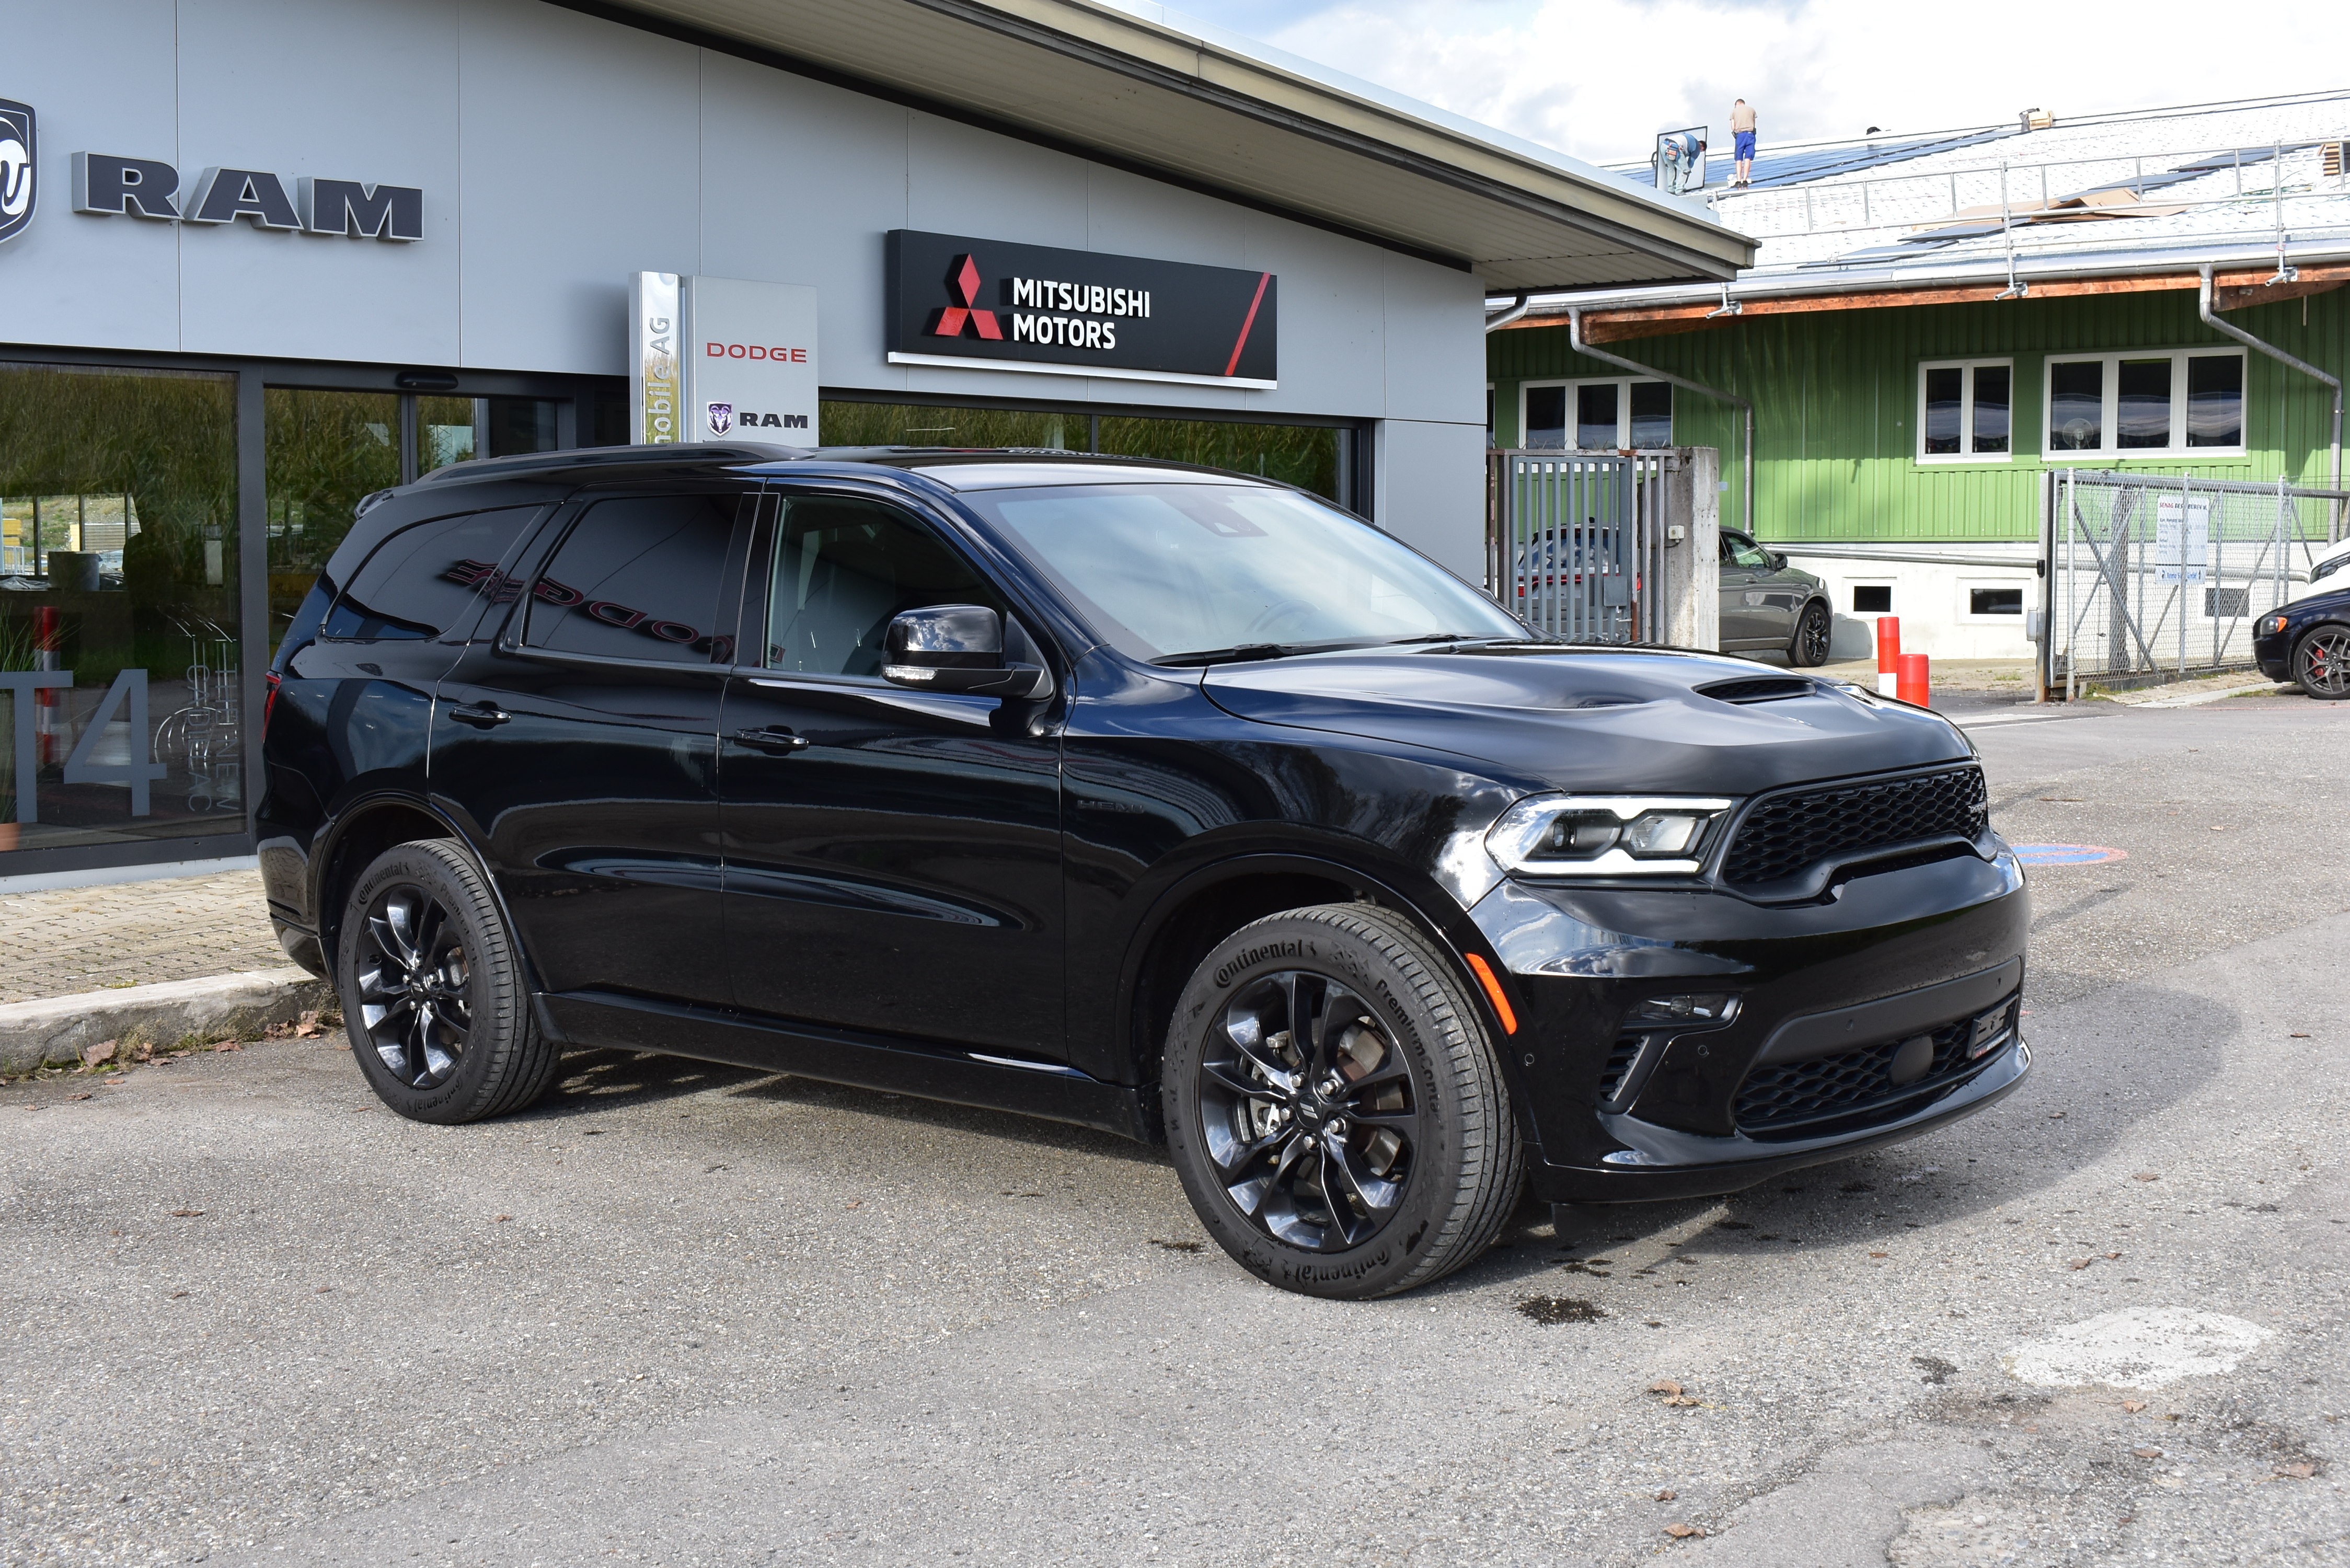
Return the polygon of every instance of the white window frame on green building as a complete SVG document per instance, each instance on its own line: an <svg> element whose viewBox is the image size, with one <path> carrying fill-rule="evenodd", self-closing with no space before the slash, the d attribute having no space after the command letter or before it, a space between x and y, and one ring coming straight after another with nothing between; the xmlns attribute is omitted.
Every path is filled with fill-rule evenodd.
<svg viewBox="0 0 2350 1568"><path fill-rule="evenodd" d="M2245 439L2249 418L2250 367L2243 348L2134 349L2095 354L2050 353L2043 359L2041 429L2043 462L2063 465L2151 461L2169 462L2242 458L2250 454ZM2168 424L2165 444L2123 447L2119 427L2121 365L2161 362L2169 362ZM2227 445L2189 445L2190 364L2202 360L2232 360L2237 366L2237 442ZM2054 387L2058 368L2093 363L2101 366L2099 444L2094 447L2056 447Z"/></svg>
<svg viewBox="0 0 2350 1568"><path fill-rule="evenodd" d="M1528 410L1531 393L1538 389L1563 389L1563 431L1580 430L1579 409L1580 393L1585 388L1614 387L1617 398L1616 441L1586 450L1614 451L1633 445L1626 439L1631 417L1630 402L1632 389L1637 386L1662 388L1667 395L1669 421L1677 420L1678 410L1670 382L1649 377L1625 376L1621 377L1553 378L1521 382L1518 389L1517 442L1521 448L1531 448ZM1673 444L1669 422L1666 441L1648 444L1665 447Z"/></svg>
<svg viewBox="0 0 2350 1568"><path fill-rule="evenodd" d="M2014 361L2012 357L1929 360L1918 363L1917 377L1915 461L1923 467L2012 462L2016 441ZM1935 453L1928 450L1929 405L1929 391L1934 371L1958 371L1960 379L1960 451ZM1987 450L1977 447L1986 433L1976 427L1977 393L1980 373L1986 369L2005 370L2008 381L2007 426L2000 450Z"/></svg>

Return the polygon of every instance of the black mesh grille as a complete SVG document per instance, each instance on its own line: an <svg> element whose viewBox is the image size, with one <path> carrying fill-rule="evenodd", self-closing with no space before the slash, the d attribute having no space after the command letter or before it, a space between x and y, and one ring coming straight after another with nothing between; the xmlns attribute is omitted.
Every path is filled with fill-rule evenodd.
<svg viewBox="0 0 2350 1568"><path fill-rule="evenodd" d="M1991 1012L1955 1022L1932 1032L1933 1054L1930 1068L1920 1077L1901 1085L1893 1085L1888 1071L1906 1037L1836 1054L1758 1067L1748 1075L1735 1101L1735 1120L1743 1132L1765 1131L1882 1107L1888 1110L1962 1076L1991 1054L1970 1058L1968 1051L1971 1040L1993 1040L2013 1026L2012 999ZM1978 1020L1990 1022L1980 1031Z"/></svg>
<svg viewBox="0 0 2350 1568"><path fill-rule="evenodd" d="M1972 836L1980 828L1986 798L1982 771L1970 765L1879 783L1789 794L1765 799L1747 813L1727 854L1722 875L1730 883L1759 887L1794 876L1835 854L1890 847L1951 833Z"/></svg>
<svg viewBox="0 0 2350 1568"><path fill-rule="evenodd" d="M1625 1076L1637 1059L1645 1036L1631 1033L1617 1038L1604 1069L1599 1085L1597 1097L1602 1104L1614 1100L1621 1090Z"/></svg>

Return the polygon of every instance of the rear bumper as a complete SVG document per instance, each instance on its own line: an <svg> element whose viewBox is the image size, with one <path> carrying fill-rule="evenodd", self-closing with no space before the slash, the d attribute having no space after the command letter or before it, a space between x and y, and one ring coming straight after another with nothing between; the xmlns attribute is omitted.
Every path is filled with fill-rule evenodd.
<svg viewBox="0 0 2350 1568"><path fill-rule="evenodd" d="M1828 899L1772 907L1707 890L1583 889L1504 885L1471 913L1504 962L1521 1025L1504 1047L1537 1152L1530 1168L1536 1196L1554 1202L1685 1198L1734 1191L1776 1174L1916 1136L1988 1105L2021 1083L2031 1059L2015 1026L2030 906L2021 868L2004 846L1847 881ZM1724 1023L1657 1024L1631 1016L1638 1002L1681 993L1726 993L1738 999ZM1895 1053L1913 1047L1926 1055L1897 1069Z"/></svg>

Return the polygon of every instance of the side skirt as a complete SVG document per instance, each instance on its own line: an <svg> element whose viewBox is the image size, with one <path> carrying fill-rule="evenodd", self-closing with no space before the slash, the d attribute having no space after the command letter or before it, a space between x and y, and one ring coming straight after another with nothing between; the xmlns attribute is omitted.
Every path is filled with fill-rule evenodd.
<svg viewBox="0 0 2350 1568"><path fill-rule="evenodd" d="M1101 1081L1058 1064L1024 1064L941 1046L930 1047L799 1025L735 1012L608 992L541 993L533 997L544 1023L566 1044L660 1053L1070 1123L1146 1142L1157 1142L1155 1119L1141 1090Z"/></svg>

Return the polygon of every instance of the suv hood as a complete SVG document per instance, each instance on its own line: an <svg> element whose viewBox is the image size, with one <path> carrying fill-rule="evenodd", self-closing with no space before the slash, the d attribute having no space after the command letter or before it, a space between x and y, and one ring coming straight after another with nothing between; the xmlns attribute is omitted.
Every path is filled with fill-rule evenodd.
<svg viewBox="0 0 2350 1568"><path fill-rule="evenodd" d="M1715 655L1671 650L1545 649L1539 652L1472 649L1347 651L1209 667L1202 691L1225 711L1256 722L1345 734L1448 753L1475 761L1482 774L1513 777L1533 787L1586 793L1647 792L1745 795L1791 784L1970 759L1973 750L1954 723L1923 710L1865 696L1805 674ZM1803 694L1756 701L1725 701L1737 682L1804 683Z"/></svg>

